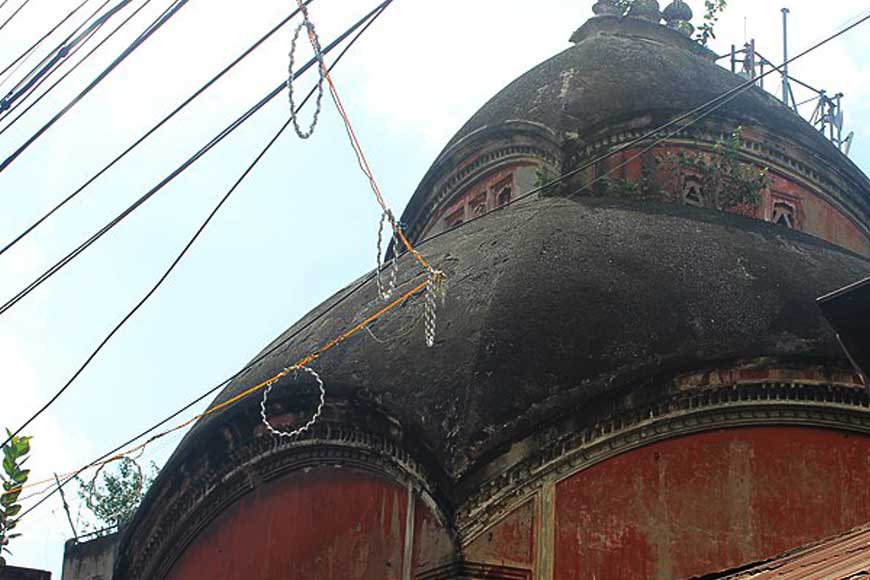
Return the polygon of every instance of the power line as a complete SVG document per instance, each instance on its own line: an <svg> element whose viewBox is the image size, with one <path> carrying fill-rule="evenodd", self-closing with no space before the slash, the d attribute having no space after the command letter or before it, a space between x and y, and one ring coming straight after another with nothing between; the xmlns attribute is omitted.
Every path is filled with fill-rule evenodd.
<svg viewBox="0 0 870 580"><path fill-rule="evenodd" d="M298 7L288 15L197 90L134 142L83 184L4 246L0 251L0 256L23 239L50 217L78 195L145 141L207 90L296 16L299 12ZM70 70L35 101L31 106L35 105L40 100L73 70ZM0 135L31 108L30 107L0 131ZM307 0L306 5L315 1ZM99 44L94 50L99 49ZM91 52L83 60L90 56Z"/></svg>
<svg viewBox="0 0 870 580"><path fill-rule="evenodd" d="M42 498L35 504L23 512L20 517L24 517L81 474L88 467L98 464L168 423L226 386L299 336L347 301L367 285L374 277L376 273L370 273L331 304L292 333L255 357L244 367L185 405L160 421L101 456L65 479L62 483ZM348 51L376 20L393 0L388 0L381 5L375 15L360 29L343 50L339 54L330 68L334 68ZM312 88L306 100L314 93ZM286 129L287 123L281 129Z"/></svg>
<svg viewBox="0 0 870 580"><path fill-rule="evenodd" d="M350 297L375 277L374 272L359 282L355 287L294 333L259 356L243 369L225 381L217 385L206 393L158 424L102 456L87 466L89 467L96 464L163 425L223 387L308 328ZM633 146L655 135L694 114L703 112L700 116L680 128L683 129L698 122L753 85L758 79L739 86L689 112L636 140L629 147ZM791 62L806 55L870 19L869 15L859 21L789 60ZM582 170L578 168L528 192L506 205L510 205L528 197L562 181ZM32 511L87 467L81 469L76 475L70 477L22 514L22 517ZM597 159L594 164L624 151L626 147L620 147ZM484 215L464 223L448 231L452 231L495 212L489 212ZM427 238L421 244L426 243L443 235L446 231ZM653 146L665 141L670 137L660 137ZM770 73L781 68L776 66ZM592 166L586 164L585 169Z"/></svg>
<svg viewBox="0 0 870 580"><path fill-rule="evenodd" d="M92 0L83 0L80 4L68 13L65 17L52 27L52 28L36 41L26 50L8 65L0 71L0 75L4 74L8 71L22 59L24 58L35 49L61 26L72 17L86 4Z"/></svg>
<svg viewBox="0 0 870 580"><path fill-rule="evenodd" d="M0 131L0 136L4 133L16 123L19 119L25 115L80 66L144 9L154 0L145 0L136 10L129 15L113 30L107 35L94 47L77 62L64 73L60 78L44 91L21 112L4 127ZM34 92L59 69L56 68L41 78L39 82L34 85L30 94ZM13 105L2 117L4 120L20 107L26 101L20 100L17 104ZM68 58L73 57L81 49L85 46L85 43L81 43L70 52Z"/></svg>
<svg viewBox="0 0 870 580"><path fill-rule="evenodd" d="M4 170L51 127L79 102L155 32L178 12L189 0L175 0L174 4L169 8L142 33L85 88L23 144L0 164L0 173Z"/></svg>
<svg viewBox="0 0 870 580"><path fill-rule="evenodd" d="M27 4L29 4L30 0L25 0L1 25L0 23L0 31L7 26L18 14ZM5 6L5 1L4 4Z"/></svg>
<svg viewBox="0 0 870 580"><path fill-rule="evenodd" d="M16 88L33 76L52 59L51 58L62 50L63 46L76 36L95 16L112 0L103 0L103 2L94 10L68 34L35 65L30 70L11 90L7 92L3 99L3 102L14 93Z"/></svg>
<svg viewBox="0 0 870 580"><path fill-rule="evenodd" d="M53 395L51 399L12 433L8 437L7 442L24 429L47 409L65 392L116 333L157 290L184 256L226 200L256 165L271 147L288 124L285 124L263 151L243 174L209 216L168 269L161 277L155 285L135 307L123 318L103 340L67 382ZM386 0L377 8L368 14L340 36L323 50L327 54L366 23L371 24L376 18L393 0ZM296 79L318 62L317 58L313 58L294 75ZM334 62L333 67L353 44L349 44ZM369 27L365 26L354 39L353 43ZM140 202L131 206L132 209L145 202L140 197ZM310 99L310 93L299 107Z"/></svg>
<svg viewBox="0 0 870 580"><path fill-rule="evenodd" d="M169 183L186 170L224 139L231 134L264 106L282 92L286 86L286 81L282 81L279 85L219 133L160 182L80 245L39 276L24 289L0 307L0 316L7 311L30 293L60 270L136 210ZM376 8L329 45L324 51L332 50L356 29L377 12ZM304 66L306 70L315 63L315 58ZM393 0L385 0L380 6L388 4Z"/></svg>
<svg viewBox="0 0 870 580"><path fill-rule="evenodd" d="M88 40L112 17L132 2L132 0L123 0L101 16L84 30L76 35L71 39L61 44L58 49L48 56L28 75L13 88L0 102L0 110L8 110L13 103L29 92L32 87L48 74L55 70L69 55L71 50L81 43Z"/></svg>

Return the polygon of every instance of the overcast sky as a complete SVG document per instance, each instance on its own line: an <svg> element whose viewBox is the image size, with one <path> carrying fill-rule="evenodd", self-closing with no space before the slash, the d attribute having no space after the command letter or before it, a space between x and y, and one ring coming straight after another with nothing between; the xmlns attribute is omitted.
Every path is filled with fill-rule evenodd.
<svg viewBox="0 0 870 580"><path fill-rule="evenodd" d="M332 107L325 101L321 124L312 140L301 142L288 133L236 194L172 278L49 412L32 425L34 479L72 470L191 400L242 366L270 340L339 287L373 267L379 209L358 170ZM333 74L387 198L398 214L443 144L494 92L535 64L568 46L567 38L591 13L592 0L398 0ZM286 97L282 96L140 211L0 319L0 426L15 427L63 384L101 338L147 290L209 210L287 116ZM289 11L292 0L260 0L242 3L225 0L190 0L185 8L0 177L0 245L92 174ZM0 300L4 301L159 180L285 76L290 32L288 28L24 243L0 258ZM731 0L713 47L721 53L753 36L768 59L781 59L780 7L790 6L792 50L798 52L870 8L870 3L858 0L814 1ZM794 65L793 74L817 86L846 93L847 127L858 135L851 157L865 170L870 166L870 33L869 24ZM58 497L33 513L13 545L12 563L50 569L59 580L63 541L71 535ZM11 151L129 42L129 32L110 43L20 123L0 137L0 155ZM73 0L33 0L0 35L0 65L5 65L73 6ZM376 0L317 0L310 10L325 43L371 7ZM176 435L149 449L144 460L164 461L178 440ZM129 30L138 30L171 1L155 0ZM689 0L698 13L702 0Z"/></svg>

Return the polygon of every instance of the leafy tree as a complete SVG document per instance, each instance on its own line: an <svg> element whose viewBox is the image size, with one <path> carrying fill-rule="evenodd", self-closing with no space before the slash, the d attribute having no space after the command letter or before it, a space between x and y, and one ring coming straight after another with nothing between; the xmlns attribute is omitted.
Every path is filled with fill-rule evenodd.
<svg viewBox="0 0 870 580"><path fill-rule="evenodd" d="M98 482L101 472L97 473L92 481L86 484L80 481L78 494L97 521L85 527L91 531L96 531L121 527L131 520L148 488L156 476L157 468L153 462L150 467L150 473L146 474L133 459L124 457L120 460L115 471L102 473L102 483Z"/></svg>
<svg viewBox="0 0 870 580"><path fill-rule="evenodd" d="M17 501L21 493L21 489L28 479L30 470L22 468L30 451L30 441L33 437L14 436L6 429L10 440L3 448L3 474L2 478L3 488L3 493L0 497L0 567L5 566L6 562L2 554L12 552L7 548L10 540L21 535L11 531L16 528L20 518L16 518L22 507Z"/></svg>

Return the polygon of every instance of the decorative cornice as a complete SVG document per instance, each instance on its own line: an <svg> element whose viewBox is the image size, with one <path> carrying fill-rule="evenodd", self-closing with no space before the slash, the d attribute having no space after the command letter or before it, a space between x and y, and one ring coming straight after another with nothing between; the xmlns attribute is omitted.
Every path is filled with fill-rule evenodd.
<svg viewBox="0 0 870 580"><path fill-rule="evenodd" d="M684 392L671 396L656 404L630 413L623 413L552 442L533 456L516 464L482 486L457 510L456 521L459 534L466 546L497 520L539 491L544 482L560 481L609 458L658 441L720 428L772 425L789 425L828 428L870 434L870 403L864 387L853 387L766 382L762 383L713 387Z"/></svg>
<svg viewBox="0 0 870 580"><path fill-rule="evenodd" d="M433 569L421 572L415 576L415 580L531 580L532 572L527 569L462 561L449 564Z"/></svg>
<svg viewBox="0 0 870 580"><path fill-rule="evenodd" d="M768 167L784 177L804 186L820 198L839 210L869 237L870 206L861 208L854 202L855 195L830 178L831 167L813 167L808 163L784 152L781 147L771 145L772 141L765 141L748 138L744 135L739 153L745 161ZM718 143L731 138L727 133L698 126L680 130L671 135L661 134L642 141L647 132L641 129L625 130L603 136L575 147L565 160L562 171L568 172L607 152L617 146L636 141L638 149L646 147L655 140L668 138L658 145L664 147L678 145L688 146L700 150L713 151Z"/></svg>
<svg viewBox="0 0 870 580"><path fill-rule="evenodd" d="M313 467L336 466L348 467L377 474L415 488L429 505L434 506L434 484L421 465L394 442L349 426L320 422L306 437L292 440L268 436L259 436L231 450L221 464L178 484L181 490L161 512L159 522L149 528L149 536L131 545L136 554L129 568L128 580L150 580L164 578L180 555L200 532L223 510L259 485L291 472Z"/></svg>
<svg viewBox="0 0 870 580"><path fill-rule="evenodd" d="M440 212L448 206L468 187L488 173L508 164L523 161L542 162L557 173L561 167L558 149L532 144L510 144L487 151L466 165L461 165L448 176L435 190L429 198L429 206L425 212L427 219L418 219L409 230L412 241L418 241L419 237L426 232Z"/></svg>

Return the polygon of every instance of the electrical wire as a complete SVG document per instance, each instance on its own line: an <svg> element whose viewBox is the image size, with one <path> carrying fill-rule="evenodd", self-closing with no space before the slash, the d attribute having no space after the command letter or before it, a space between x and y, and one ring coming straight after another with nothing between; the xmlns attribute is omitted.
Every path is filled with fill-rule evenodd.
<svg viewBox="0 0 870 580"><path fill-rule="evenodd" d="M25 6L29 4L30 0L25 0L1 25L0 23L0 31L7 26L18 14ZM4 4L5 6L5 1Z"/></svg>
<svg viewBox="0 0 870 580"><path fill-rule="evenodd" d="M87 86L33 135L3 161L0 165L0 172L4 171L12 163L58 121L75 106L130 55L143 44L155 32L187 4L188 0L176 0L174 4L159 17L141 34Z"/></svg>
<svg viewBox="0 0 870 580"><path fill-rule="evenodd" d="M16 88L20 86L34 76L54 57L62 51L63 47L78 35L92 19L94 19L104 7L108 5L111 0L102 0L104 1L70 32L34 66L30 70L22 79L18 81L11 91L7 92L3 100L4 101L15 92ZM86 4L89 0L85 0L79 7L80 8Z"/></svg>
<svg viewBox="0 0 870 580"><path fill-rule="evenodd" d="M0 316L73 260L157 193L206 154L225 138L231 134L264 106L282 92L286 86L286 81L282 81L278 86L225 128L160 182L142 196L93 235L39 276L24 289L0 307ZM351 34L379 9L375 9L338 38L326 48L331 50ZM316 58L306 64L306 70L316 63ZM379 7L392 2L392 0L385 0Z"/></svg>
<svg viewBox="0 0 870 580"><path fill-rule="evenodd" d="M36 99L29 103L27 107L0 130L0 136L4 133L25 115L62 82L107 42L154 0L145 0L136 10L129 15L123 21L84 56L64 73L60 78L44 91ZM4 120L26 102L26 98L33 94L42 84L51 78L59 68L55 68L43 77L32 87L31 92L15 104L0 117ZM72 58L87 44L83 42L74 47L67 58Z"/></svg>
<svg viewBox="0 0 870 580"><path fill-rule="evenodd" d="M88 468L110 456L127 445L143 437L172 419L224 386L271 353L313 324L352 295L374 277L374 272L362 281L351 291L307 324L299 329L291 336L277 344L271 349L253 361L245 368L226 381L218 385L186 407L172 415L169 419L161 422L157 426L130 440L125 444L116 448L88 466ZM677 118L684 120L693 114L702 113L698 117L681 127L677 131L682 130L698 122L734 98L741 92L746 90L756 82L757 78L750 82L735 88L684 115ZM870 19L870 15L823 41L786 62L781 67L777 67L769 72L771 73L785 65L806 55L857 26ZM563 181L583 169L578 168L569 173L559 177L540 187L534 189L506 205L510 205ZM22 514L22 517L33 510L50 497L62 486L73 478L67 478L61 486L56 486L50 494L46 496ZM649 133L639 140L644 140L659 133L667 127L673 126L677 121L676 119ZM588 168L604 159L611 157L625 150L624 148L618 148L584 168ZM230 405L230 401L237 401L241 397L251 392L255 387L223 403L216 408L221 409ZM493 213L489 212L484 215L464 223L447 231L452 231ZM666 141L670 137L660 137L650 148ZM446 233L446 231L426 239L421 243L426 243ZM368 324L364 324L363 328L367 328ZM640 141L635 139L635 145ZM416 287L422 289L424 285ZM270 381L265 381L263 385ZM625 166L627 162L621 166Z"/></svg>
<svg viewBox="0 0 870 580"><path fill-rule="evenodd" d="M165 273L154 287L133 310L132 309L98 346L67 382L43 406L12 433L8 437L1 447L18 434L55 402L71 385L115 334L154 293L168 276L214 215L212 213L207 220L171 266ZM355 24L324 49L324 53L328 53L365 24L374 22L375 18L394 0L385 0L381 5ZM303 74L318 62L314 57L295 74L297 78ZM253 164L245 173L240 181L236 183L230 191L231 194L235 189L253 168ZM138 207L147 199L143 197L130 208ZM278 137L277 134L273 141L268 145L267 151ZM123 215L129 215L131 209L128 208ZM255 165L266 151L264 151L254 164ZM259 107L266 103L260 100ZM360 31L360 34L366 30L367 26ZM247 117L243 116L245 120L251 116L246 113ZM310 96L303 101L305 102L309 101ZM162 183L169 183L165 178ZM240 123L234 123L237 128ZM220 208L219 204L215 211ZM152 192L157 192L152 188ZM358 34L354 40L359 37ZM341 53L342 57L344 52Z"/></svg>
<svg viewBox="0 0 870 580"><path fill-rule="evenodd" d="M132 2L132 0L122 0L120 3L98 18L81 32L76 31L56 49L49 54L4 97L0 103L0 110L8 111L14 102L29 94L31 90L42 78L54 72L78 45L89 40L112 17ZM108 0L99 7L97 12L108 4ZM88 20L80 24L80 28L87 24Z"/></svg>
<svg viewBox="0 0 870 580"><path fill-rule="evenodd" d="M84 183L4 246L0 251L0 256L18 243L69 202L73 199L145 141L190 104L200 96L295 17L299 12L298 7L237 57L157 123ZM18 117L0 131L0 136L13 123L22 115ZM43 93L31 106L35 105L47 93ZM315 1L307 0L306 5ZM57 81L61 82L66 75ZM49 91L57 84L56 82ZM22 114L26 114L26 109Z"/></svg>
<svg viewBox="0 0 870 580"><path fill-rule="evenodd" d="M71 18L85 5L92 0L83 0L79 5L74 8L62 19L14 60L0 71L0 77L7 72L28 54L35 50L44 41Z"/></svg>
<svg viewBox="0 0 870 580"><path fill-rule="evenodd" d="M374 278L375 274L370 273L318 314L295 331L258 355L241 369L157 423L148 428L65 478L61 484L52 488L50 492L18 517L23 517L34 510L87 469L108 460L120 451L163 426L223 388L289 343L359 292ZM358 31L343 50L339 53L331 67L334 68L348 51L378 18L393 0L382 4L363 27ZM393 304L386 307L381 312L387 311L408 298L402 297ZM181 429L177 427L165 433L166 435ZM380 313L370 318L368 323L378 318ZM156 436L148 440L145 445L155 440ZM306 100L314 93L312 89ZM290 121L281 128L285 130ZM185 425L193 422L188 420Z"/></svg>

